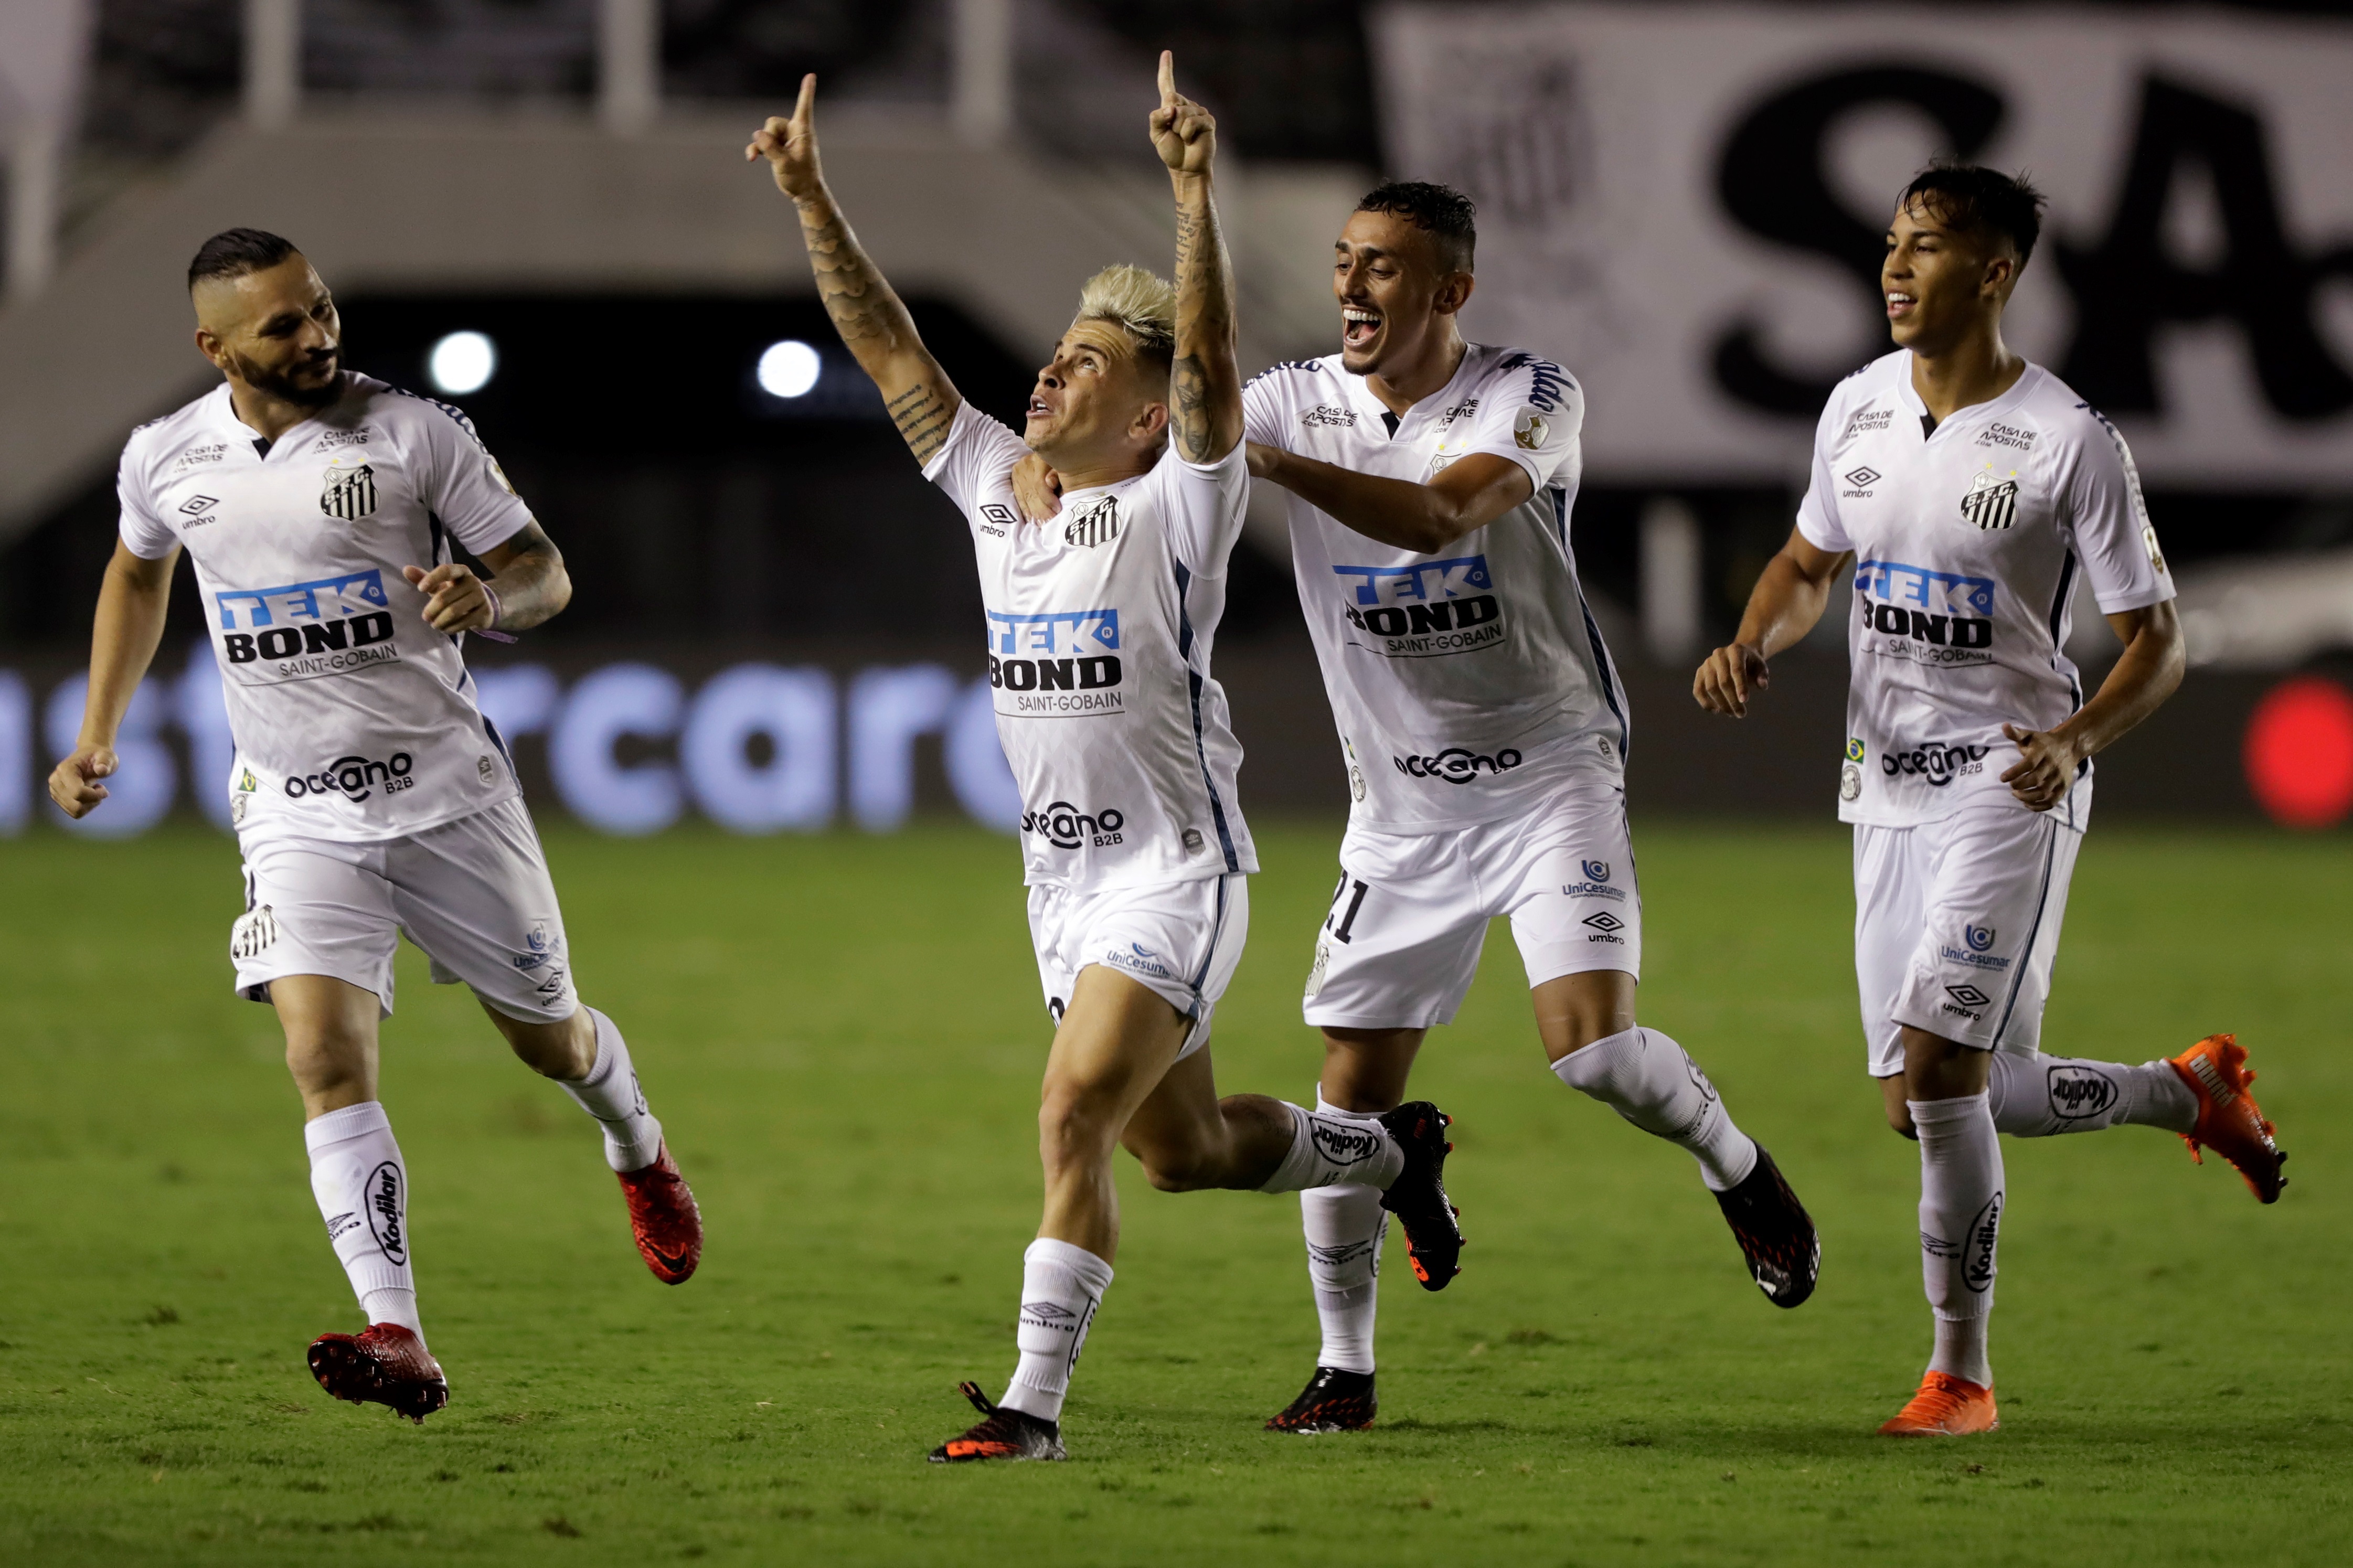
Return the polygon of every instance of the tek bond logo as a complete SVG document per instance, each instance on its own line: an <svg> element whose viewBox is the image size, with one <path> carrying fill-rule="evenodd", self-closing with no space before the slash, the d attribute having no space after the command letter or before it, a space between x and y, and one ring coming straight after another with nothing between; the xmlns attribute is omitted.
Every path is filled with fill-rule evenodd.
<svg viewBox="0 0 2353 1568"><path fill-rule="evenodd" d="M1991 664L1997 585L1993 579L1943 572L1897 562L1873 560L1859 563L1853 581L1857 608L1866 632L1877 635L1877 641L1866 637L1865 650L1929 665L1954 666Z"/></svg>
<svg viewBox="0 0 2353 1568"><path fill-rule="evenodd" d="M989 683L997 693L997 711L1025 717L1085 716L1124 710L1124 671L1120 656L1120 616L1114 608L1030 614L986 611Z"/></svg>
<svg viewBox="0 0 2353 1568"><path fill-rule="evenodd" d="M371 570L273 587L216 591L214 595L219 647L226 665L238 670L241 679L280 681L333 675L398 658L388 596L379 570Z"/></svg>
<svg viewBox="0 0 2353 1568"><path fill-rule="evenodd" d="M1474 650L1498 643L1507 636L1486 556L1482 554L1395 566L1335 565L1332 569L1346 587L1342 608L1350 624L1379 640L1375 649L1390 658L1437 657Z"/></svg>

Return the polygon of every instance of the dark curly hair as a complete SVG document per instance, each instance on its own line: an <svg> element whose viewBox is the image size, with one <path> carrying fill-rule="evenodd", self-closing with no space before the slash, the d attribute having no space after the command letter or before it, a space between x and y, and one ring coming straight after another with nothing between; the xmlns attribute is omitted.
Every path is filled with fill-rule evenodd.
<svg viewBox="0 0 2353 1568"><path fill-rule="evenodd" d="M1433 183L1391 181L1379 185L1361 198L1355 211L1394 215L1408 221L1431 237L1433 249L1440 266L1447 271L1473 271L1476 208L1471 198L1451 187Z"/></svg>

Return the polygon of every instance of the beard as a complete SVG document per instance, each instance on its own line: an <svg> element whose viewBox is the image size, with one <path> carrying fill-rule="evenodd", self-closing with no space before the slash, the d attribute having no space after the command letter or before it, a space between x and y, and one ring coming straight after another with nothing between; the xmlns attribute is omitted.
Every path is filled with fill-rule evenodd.
<svg viewBox="0 0 2353 1568"><path fill-rule="evenodd" d="M238 378L256 391L302 408L319 410L332 405L341 397L343 389L340 371L341 352L339 343L323 360L328 372L325 381L314 385L297 381L290 372L264 367L232 351L228 353ZM322 362L315 359L309 363L314 365Z"/></svg>

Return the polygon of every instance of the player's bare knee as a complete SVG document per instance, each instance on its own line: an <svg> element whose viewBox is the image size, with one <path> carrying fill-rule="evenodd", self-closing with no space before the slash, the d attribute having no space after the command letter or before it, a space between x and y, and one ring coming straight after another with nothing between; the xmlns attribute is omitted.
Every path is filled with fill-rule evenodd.
<svg viewBox="0 0 2353 1568"><path fill-rule="evenodd" d="M500 1030L517 1058L542 1076L572 1081L585 1078L594 1069L596 1055L596 1028L588 1011L584 1005L559 1024L516 1019L483 1003L485 1012Z"/></svg>
<svg viewBox="0 0 2353 1568"><path fill-rule="evenodd" d="M1117 1131L1111 1124L1111 1109L1107 1097L1092 1093L1086 1085L1049 1081L1042 1094L1039 1120L1041 1160L1050 1170L1092 1163L1107 1159Z"/></svg>

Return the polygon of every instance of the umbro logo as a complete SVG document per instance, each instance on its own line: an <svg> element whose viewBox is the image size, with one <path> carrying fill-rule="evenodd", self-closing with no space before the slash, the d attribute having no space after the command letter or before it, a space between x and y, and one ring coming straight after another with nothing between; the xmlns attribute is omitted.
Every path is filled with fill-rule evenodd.
<svg viewBox="0 0 2353 1568"><path fill-rule="evenodd" d="M1586 918L1581 923L1604 933L1611 933L1622 929L1625 922L1607 911L1601 911Z"/></svg>
<svg viewBox="0 0 2353 1568"><path fill-rule="evenodd" d="M1050 1301L1034 1301L1022 1303L1021 1317L1042 1326L1060 1327L1075 1320L1078 1314L1057 1303Z"/></svg>
<svg viewBox="0 0 2353 1568"><path fill-rule="evenodd" d="M1875 470L1866 466L1848 472L1843 478L1850 484L1861 488L1876 483L1883 476Z"/></svg>
<svg viewBox="0 0 2353 1568"><path fill-rule="evenodd" d="M216 499L204 495L195 495L177 510L185 515L194 516L220 504Z"/></svg>
<svg viewBox="0 0 2353 1568"><path fill-rule="evenodd" d="M1991 998L1973 984L1965 984L1957 985L1949 985L1945 988L1953 1000L1965 1007L1973 1009L1981 1008L1989 1005Z"/></svg>

